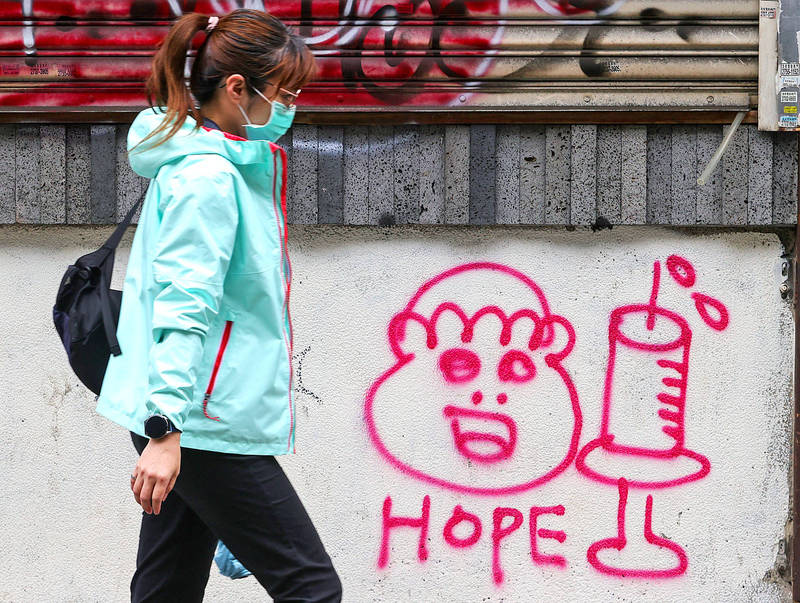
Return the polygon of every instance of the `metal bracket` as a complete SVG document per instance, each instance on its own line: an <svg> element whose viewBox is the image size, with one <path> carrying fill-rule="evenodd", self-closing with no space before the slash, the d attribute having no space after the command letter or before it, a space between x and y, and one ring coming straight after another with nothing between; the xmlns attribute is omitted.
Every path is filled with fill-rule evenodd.
<svg viewBox="0 0 800 603"><path fill-rule="evenodd" d="M792 266L793 262L791 255L784 255L781 264L781 277L784 279L779 288L780 293L782 298L785 300L793 298L794 289L793 274Z"/></svg>

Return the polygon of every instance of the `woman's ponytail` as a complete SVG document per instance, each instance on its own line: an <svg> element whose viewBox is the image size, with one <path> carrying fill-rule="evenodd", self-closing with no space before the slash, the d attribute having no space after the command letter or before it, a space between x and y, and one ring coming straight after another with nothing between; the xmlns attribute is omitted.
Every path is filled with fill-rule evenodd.
<svg viewBox="0 0 800 603"><path fill-rule="evenodd" d="M160 43L151 63L151 71L146 83L147 99L150 106L166 107L166 115L160 126L148 134L139 144L165 130L172 123L170 130L159 144L177 132L184 123L190 113L199 124L199 113L194 103L185 79L186 57L192 41L198 32L203 31L207 28L209 20L207 15L188 13L178 18L171 27L167 35Z"/></svg>

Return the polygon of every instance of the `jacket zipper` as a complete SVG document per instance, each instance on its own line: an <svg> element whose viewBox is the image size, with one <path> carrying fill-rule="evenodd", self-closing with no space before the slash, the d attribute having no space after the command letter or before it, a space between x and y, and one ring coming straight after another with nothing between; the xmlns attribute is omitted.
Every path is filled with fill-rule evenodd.
<svg viewBox="0 0 800 603"><path fill-rule="evenodd" d="M289 369L289 385L288 392L290 421L287 445L287 451L292 450L292 437L295 426L295 418L293 412L293 379L294 373L292 365L293 336L289 304L291 289L291 264L288 253L288 242L286 198L287 164L285 151L279 145L271 145L273 152L273 200L282 254L282 264L286 262L281 267L285 290L283 310L288 326L288 337L284 328L284 339L286 344ZM280 198L280 217L279 215L277 191L277 164L278 158L276 150L280 153L282 172Z"/></svg>
<svg viewBox="0 0 800 603"><path fill-rule="evenodd" d="M204 396L203 409L204 415L210 419L219 421L219 417L210 417L207 411L207 406L212 394L218 371L220 367L223 355L229 339L233 323L233 321L228 320L226 323L210 379Z"/></svg>

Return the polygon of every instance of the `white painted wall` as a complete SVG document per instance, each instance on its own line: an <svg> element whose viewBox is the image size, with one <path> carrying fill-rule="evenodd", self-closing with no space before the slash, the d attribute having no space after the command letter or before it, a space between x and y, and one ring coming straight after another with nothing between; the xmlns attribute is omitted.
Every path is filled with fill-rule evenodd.
<svg viewBox="0 0 800 603"><path fill-rule="evenodd" d="M636 226L600 232L523 228L402 228L391 229L296 227L292 230L293 306L298 383L298 455L282 461L318 527L344 582L346 601L775 601L787 596L783 587L763 578L781 559L789 492L793 328L789 304L779 296L781 244L775 235L762 233L687 233ZM94 398L72 375L49 318L61 272L74 258L100 244L109 228L17 227L0 228L0 369L4 378L0 435L5 446L0 457L0 542L5 543L0 572L0 601L125 601L134 564L140 511L130 494L128 476L137 456L126 431L94 413ZM649 301L655 260L662 268L658 305L685 318L692 333L685 406L685 448L708 459L710 474L696 481L667 488L629 489L626 546L621 554L597 553L602 563L640 570L670 570L680 556L663 548L641 546L646 497L653 495L652 532L684 550L689 566L671 578L624 578L602 574L587 561L588 548L617 534L618 487L589 480L572 462L559 474L530 490L492 495L453 491L430 480L483 489L508 489L543 477L567 457L574 418L565 379L544 364L545 351L528 351L537 375L524 385L499 382L495 366L507 349L483 318L471 343L459 346L478 353L482 368L475 380L456 388L447 384L437 368L441 352L459 341L443 321L435 350L416 345L412 328L401 347L418 355L374 390L376 441L365 427L365 402L372 385L397 362L387 340L387 325L427 280L467 262L493 262L516 269L539 285L550 307L575 329L575 347L561 364L577 392L583 421L579 450L599 435L609 348L609 316L616 307ZM614 396L610 426L630 444L651 449L667 446L653 386L661 377L650 353L626 348L617 352ZM455 302L469 314L493 303L508 313L542 303L519 278L494 270L470 270L443 281L422 296L414 308L427 318L442 301ZM505 460L485 462L499 447L467 441L459 454L442 410L447 404L507 415L489 431L508 437L512 419L518 439ZM607 472L645 480L663 480L689 474L700 465L685 454L669 459L613 457L597 460ZM417 561L418 529L392 529L386 569L378 569L384 500L392 497L392 515L419 516L425 495L431 501L426 562ZM563 505L564 515L542 515L538 527L566 533L565 542L539 537L540 552L565 558L566 567L534 564L530 551L529 508ZM446 543L442 531L457 504L480 519L483 532L476 545L458 550ZM212 570L207 601L256 601L265 598L254 578L230 581ZM504 582L495 585L492 570L492 517L495 508L517 509L524 518L520 528L501 541L499 559ZM705 326L690 296L692 291L706 293L725 304L731 320L722 332ZM698 272L692 290L677 285L663 264L672 253L688 259ZM638 337L665 337L677 328L667 320L650 331L639 325ZM115 285L121 285L131 233L118 254ZM378 452L377 440L398 460L392 465ZM470 399L477 388L485 395L477 406ZM525 347L516 329L510 346ZM464 538L470 532L464 524L454 534ZM498 405L497 393L508 393L508 402Z"/></svg>

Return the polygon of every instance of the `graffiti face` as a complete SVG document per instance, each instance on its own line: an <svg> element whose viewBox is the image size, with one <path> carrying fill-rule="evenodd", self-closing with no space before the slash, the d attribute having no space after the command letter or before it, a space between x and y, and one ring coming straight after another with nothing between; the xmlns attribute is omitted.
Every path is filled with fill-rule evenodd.
<svg viewBox="0 0 800 603"><path fill-rule="evenodd" d="M541 485L565 469L575 455L581 420L577 396L569 375L561 365L574 345L574 332L568 320L552 314L540 288L525 275L502 265L483 263L456 267L425 284L389 325L389 342L398 362L374 383L367 397L366 418L373 443L386 459L406 474L458 491L492 495L521 491Z"/></svg>

